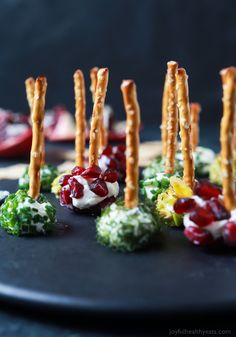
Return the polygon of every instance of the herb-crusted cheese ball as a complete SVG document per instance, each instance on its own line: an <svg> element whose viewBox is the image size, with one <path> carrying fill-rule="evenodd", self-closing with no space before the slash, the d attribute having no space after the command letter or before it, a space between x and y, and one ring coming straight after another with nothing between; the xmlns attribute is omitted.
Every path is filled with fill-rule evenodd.
<svg viewBox="0 0 236 337"><path fill-rule="evenodd" d="M171 176L169 182L169 187L164 191L158 195L156 202L156 210L162 222L169 226L181 226L183 223L183 217L175 212L173 207L175 203L178 198L187 198L191 197L193 193L192 189L185 184L183 180L177 177Z"/></svg>
<svg viewBox="0 0 236 337"><path fill-rule="evenodd" d="M158 221L147 206L140 205L134 208L127 208L122 204L115 203L103 211L102 215L96 220L97 237L99 242L104 245L123 252L131 252L139 249L147 245L155 236L158 230Z"/></svg>
<svg viewBox="0 0 236 337"><path fill-rule="evenodd" d="M171 175L169 174L162 173L158 173L154 176L156 177L145 179L140 181L141 192L144 197L145 201L155 202L157 199L158 195L165 191L169 187L170 183L170 179Z"/></svg>
<svg viewBox="0 0 236 337"><path fill-rule="evenodd" d="M210 180L211 182L221 186L222 184L222 174L221 163L221 159L220 155L217 155L215 159L211 165L210 170ZM236 157L234 152L234 179L236 179Z"/></svg>
<svg viewBox="0 0 236 337"><path fill-rule="evenodd" d="M197 178L208 178L209 176L210 167L213 162L215 158L215 154L214 151L209 148L199 146L195 149L197 150L192 153L193 155L194 162L195 168L195 174ZM182 153L183 152L179 151L176 154L176 159L179 164L183 167Z"/></svg>
<svg viewBox="0 0 236 337"><path fill-rule="evenodd" d="M51 185L54 179L58 176L59 172L58 172L57 168L50 164L44 164L40 169L40 190L42 191L46 191L46 192L51 190ZM24 172L22 176L22 177L19 178L19 188L25 190L27 190L29 187L29 182L28 167L26 167Z"/></svg>
<svg viewBox="0 0 236 337"><path fill-rule="evenodd" d="M53 229L56 219L55 215L56 211L54 207L49 203L45 196L40 194L36 201L28 195L27 191L22 190L18 190L16 193L9 195L1 207L0 216L0 223L1 227L5 229L9 233L17 236L31 234L35 234L39 233L44 234L51 231Z"/></svg>
<svg viewBox="0 0 236 337"><path fill-rule="evenodd" d="M161 173L165 171L165 159L160 158L162 157L157 157L152 163L143 170L143 175L144 179L152 178L156 176L159 173ZM183 173L183 163L177 160L175 162L175 171L177 175L182 175Z"/></svg>

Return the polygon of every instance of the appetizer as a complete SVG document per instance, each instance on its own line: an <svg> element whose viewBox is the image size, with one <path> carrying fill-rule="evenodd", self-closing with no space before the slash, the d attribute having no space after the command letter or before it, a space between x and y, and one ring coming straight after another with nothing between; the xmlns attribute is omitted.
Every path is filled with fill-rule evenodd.
<svg viewBox="0 0 236 337"><path fill-rule="evenodd" d="M40 177L41 191L50 191L52 182L58 175L59 172L58 172L57 168L50 164L46 164L45 161L45 155L44 132L44 128L42 123L42 129L40 143L41 141L41 146L40 155L41 159L40 170ZM31 116L34 102L34 92L35 82L33 78L28 78L25 82L27 98L30 110L31 110ZM22 189L27 190L29 187L29 169L27 166L23 174L19 179L19 188Z"/></svg>
<svg viewBox="0 0 236 337"><path fill-rule="evenodd" d="M178 226L182 225L182 219L175 211L173 207L176 200L181 197L190 197L193 193L195 182L194 162L192 152L191 135L190 130L191 130L189 98L188 95L188 77L184 68L179 68L176 75L177 83L177 97L180 125L180 133L182 154L184 167L183 168L183 178L181 179L175 176L170 177L170 186L163 192L158 195L156 202L156 208L160 218L170 226ZM173 173L173 166L171 166L172 171L166 173ZM173 156L174 158L174 151L172 151Z"/></svg>
<svg viewBox="0 0 236 337"><path fill-rule="evenodd" d="M140 182L141 186L141 191L145 198L155 203L159 194L160 194L168 188L170 183L170 177L174 175L178 176L182 175L176 168L175 164L176 164L177 137L178 129L178 118L177 99L176 76L178 67L177 63L172 61L167 63L167 74L166 78L165 89L168 93L167 111L163 114L164 116L162 120L163 125L162 144L162 158L159 162L159 168L163 168L158 173L156 170L155 176L150 178L146 178ZM166 106L165 99L163 98L164 102L163 106ZM164 129L168 130L168 132L164 132Z"/></svg>
<svg viewBox="0 0 236 337"><path fill-rule="evenodd" d="M211 165L215 159L215 155L214 151L206 147L198 146L199 140L199 116L201 109L200 103L190 103L191 123L191 134L192 152L194 160L195 166L195 173L197 178L208 178ZM155 177L156 174L164 171L165 163L165 158L167 150L168 124L167 126L168 116L168 76L166 76L164 87L162 105L162 123L161 127L162 149L162 155L157 157L148 167L144 169L143 173L144 179L151 178ZM182 153L181 149L176 151L175 164L175 172L181 176L183 171L183 160Z"/></svg>
<svg viewBox="0 0 236 337"><path fill-rule="evenodd" d="M29 171L29 191L23 190L19 190L15 193L9 195L6 199L1 207L0 216L0 225L9 233L17 236L22 235L42 233L44 234L52 230L56 221L55 216L55 209L49 202L40 192L40 175L41 153L41 138L42 140L45 98L47 82L45 77L38 77L35 82L34 95L32 106L32 128L33 134L31 152Z"/></svg>
<svg viewBox="0 0 236 337"><path fill-rule="evenodd" d="M101 130L100 145L99 153L100 151L99 165L104 171L107 169L112 169L117 171L119 181L124 181L126 172L126 160L125 153L126 149L125 144L121 144L117 146L108 145L108 137L109 119L105 112L104 108L103 114L101 118L101 122L100 126ZM98 68L94 66L90 71L91 84L90 89L92 96L93 101L94 101L97 82L97 76Z"/></svg>
<svg viewBox="0 0 236 337"><path fill-rule="evenodd" d="M174 207L176 213L184 215L185 236L196 245L209 245L215 242L223 241L226 245L236 246L236 206L235 185L233 171L233 132L235 116L236 70L233 66L222 70L221 74L223 86L223 116L221 122L220 138L221 146L221 159L222 181L223 191L219 188L206 181L196 185L194 192L194 196L190 198L178 199L175 204Z"/></svg>
<svg viewBox="0 0 236 337"><path fill-rule="evenodd" d="M124 202L113 203L110 207L103 211L101 216L96 220L97 237L99 242L104 245L120 251L129 252L139 249L147 244L155 237L158 228L156 219L148 207L139 203L139 182L138 184L139 176L138 160L139 146L139 136L140 114L136 91L136 87L134 81L130 80L124 80L121 86L125 108L127 116L126 125L126 145L127 149L126 156L126 177L125 198Z"/></svg>
<svg viewBox="0 0 236 337"><path fill-rule="evenodd" d="M199 146L199 116L201 109L201 105L198 103L190 103L191 126L191 141L194 161L195 167L195 174L197 178L208 178L209 176L210 167L213 162L215 158L215 154L213 150L209 148L205 147ZM176 159L179 164L183 166L183 160L181 151L177 151L176 155Z"/></svg>
<svg viewBox="0 0 236 337"><path fill-rule="evenodd" d="M84 109L81 105L83 100L76 96L78 105L76 109L78 117L76 148L76 163L78 164L71 172L71 174L63 176L60 180L62 187L60 194L60 204L79 212L87 212L96 213L101 211L101 209L109 205L116 200L119 192L118 177L117 173L110 169L103 171L99 166L99 142L101 138L101 128L100 128L104 105L108 81L108 68L103 68L98 71L97 80L90 133L89 156L89 163L88 168L84 169L84 150L85 146L84 133L84 126L83 122Z"/></svg>

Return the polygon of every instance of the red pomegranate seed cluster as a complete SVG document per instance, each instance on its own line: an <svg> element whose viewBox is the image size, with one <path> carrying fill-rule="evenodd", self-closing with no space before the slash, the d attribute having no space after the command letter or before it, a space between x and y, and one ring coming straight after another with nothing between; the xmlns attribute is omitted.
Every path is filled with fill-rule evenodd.
<svg viewBox="0 0 236 337"><path fill-rule="evenodd" d="M105 164L109 169L116 170L118 173L118 177L120 181L124 181L126 173L126 156L125 154L126 148L125 144L119 144L118 146L112 147L109 145L103 150L101 158L105 163Z"/></svg>
<svg viewBox="0 0 236 337"><path fill-rule="evenodd" d="M100 197L106 197L108 194L108 190L106 182L113 183L118 180L118 173L114 170L109 168L103 172L98 166L90 167L86 169L77 166L72 169L71 174L64 175L60 178L59 182L62 187L60 194L60 204L70 206L72 203L72 197L78 199L83 197L84 193L84 186L76 180L76 176L80 176L87 180L90 190Z"/></svg>
<svg viewBox="0 0 236 337"><path fill-rule="evenodd" d="M205 246L213 243L214 239L211 233L207 230L207 226L216 221L226 220L226 223L223 227L222 232L222 236L225 243L230 246L236 246L236 222L230 221L231 214L225 208L221 197L222 193L221 189L207 181L202 181L197 183L194 192L195 195L201 198L203 202L200 204L193 198L179 198L174 205L174 211L178 214L189 214L189 219L197 226L189 226L185 228L184 234L190 241L197 245Z"/></svg>

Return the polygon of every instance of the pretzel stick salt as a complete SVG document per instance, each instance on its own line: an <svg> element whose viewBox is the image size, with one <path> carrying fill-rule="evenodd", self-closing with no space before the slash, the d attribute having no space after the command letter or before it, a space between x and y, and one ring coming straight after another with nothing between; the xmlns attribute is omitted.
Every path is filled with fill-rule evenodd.
<svg viewBox="0 0 236 337"><path fill-rule="evenodd" d="M234 181L234 177L233 170L234 172L233 157L233 130L235 115L235 108L236 76L236 68L232 67L223 69L220 73L222 79L223 89L223 116L221 120L220 138L221 146L221 159L222 177L222 181L224 200L225 207L229 210L235 209L236 205L235 192Z"/></svg>
<svg viewBox="0 0 236 337"><path fill-rule="evenodd" d="M78 70L75 71L74 76L74 82L75 104L75 113L76 129L75 148L76 156L75 161L77 166L83 167L84 165L85 142L86 119L85 115L86 105L85 94L85 90L84 77L82 71L78 69Z"/></svg>
<svg viewBox="0 0 236 337"><path fill-rule="evenodd" d="M35 82L34 78L30 77L25 80L26 94L29 107L31 112L32 112L33 105L34 93Z"/></svg>
<svg viewBox="0 0 236 337"><path fill-rule="evenodd" d="M191 121L189 101L188 90L188 83L187 81L188 77L184 68L179 68L177 72L177 95L178 105L180 120L180 129L181 143L182 153L184 165L183 180L190 188L194 188L195 179L194 168L194 164L192 152L191 137Z"/></svg>
<svg viewBox="0 0 236 337"><path fill-rule="evenodd" d="M139 182L139 170L138 166L139 158L139 138L140 116L140 110L139 105L137 99L136 86L134 80L124 80L121 86L121 90L123 95L123 99L127 117L126 122L126 177L125 200L125 206L128 208L135 208L138 204Z"/></svg>
<svg viewBox="0 0 236 337"><path fill-rule="evenodd" d="M195 152L199 143L199 116L201 109L201 105L198 103L191 103L190 105L191 123L191 140L192 148L193 152Z"/></svg>
<svg viewBox="0 0 236 337"><path fill-rule="evenodd" d="M177 146L178 119L177 103L176 84L176 74L178 66L177 62L172 61L167 63L167 75L168 97L168 110L167 133L167 141L166 156L165 169L165 173L170 174L174 174L175 164L175 158Z"/></svg>
<svg viewBox="0 0 236 337"><path fill-rule="evenodd" d="M166 155L167 145L167 130L168 112L168 89L167 80L167 76L166 74L165 80L163 93L162 100L162 120L161 131L162 149L162 155L163 159Z"/></svg>
<svg viewBox="0 0 236 337"><path fill-rule="evenodd" d="M106 94L107 89L109 72L108 68L102 68L98 71L97 78L97 83L94 103L93 110L91 125L90 133L89 156L89 166L98 165L99 146L100 126L101 121L101 117L103 114L104 105Z"/></svg>
<svg viewBox="0 0 236 337"><path fill-rule="evenodd" d="M36 199L40 192L40 175L41 153L41 144L43 129L44 112L47 83L46 77L38 77L35 82L34 101L32 111L32 135L33 133L32 142L30 159L29 174L29 194L32 198Z"/></svg>

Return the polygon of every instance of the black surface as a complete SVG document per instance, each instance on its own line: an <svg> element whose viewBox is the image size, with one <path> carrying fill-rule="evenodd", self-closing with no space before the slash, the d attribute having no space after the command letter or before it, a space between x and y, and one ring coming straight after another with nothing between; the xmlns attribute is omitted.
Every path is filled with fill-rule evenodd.
<svg viewBox="0 0 236 337"><path fill-rule="evenodd" d="M47 109L58 103L66 104L74 112L73 73L78 67L84 70L87 89L87 115L91 114L91 97L89 91L89 69L94 66L107 66L111 69L106 102L113 104L118 118L125 118L120 89L120 84L123 78L134 78L136 82L141 108L145 109L142 119L151 124L155 115L155 121L161 120L161 97L167 61L173 59L179 62L181 66L185 67L189 76L190 100L201 102L204 108L201 118L203 122L218 123L221 115L221 101L222 89L219 72L224 67L235 64L236 39L235 1L231 0L220 1L210 0L189 1L185 0L115 0L72 0L68 1L58 0L0 0L0 39L1 43L0 64L0 106L18 111L28 111L24 85L25 78L43 73L48 77L48 86L46 103Z"/></svg>
<svg viewBox="0 0 236 337"><path fill-rule="evenodd" d="M203 250L193 246L185 239L181 230L171 229L164 233L160 244L147 251L130 254L117 253L101 246L96 242L94 220L88 216L79 216L57 206L57 216L59 223L58 229L54 235L46 237L39 237L31 238L10 236L1 230L0 254L1 258L0 271L0 297L13 303L21 303L49 309L89 314L120 314L143 315L199 312L210 313L236 309L236 294L235 290L236 274L236 253L232 251L215 250L211 251ZM1 184L1 188L9 188L12 192L16 187L16 183L7 181ZM57 201L52 197L53 204L57 205Z"/></svg>

